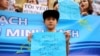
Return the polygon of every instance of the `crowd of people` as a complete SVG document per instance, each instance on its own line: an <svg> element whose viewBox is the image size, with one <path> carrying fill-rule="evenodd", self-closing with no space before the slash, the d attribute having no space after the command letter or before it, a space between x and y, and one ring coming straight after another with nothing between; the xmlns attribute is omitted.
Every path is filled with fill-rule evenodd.
<svg viewBox="0 0 100 56"><path fill-rule="evenodd" d="M6 10L11 11L22 12L23 8L24 3L23 5L19 4L21 5L16 4L16 0L1 0L0 3L0 10ZM44 3L46 4L42 4L38 1L40 0L24 0L26 4L27 3L34 4L34 5L38 5L47 6L51 4L49 3L51 0L50 1L48 0ZM52 7L51 5L52 9L57 10L58 10L58 2L59 1L55 0L54 1ZM48 6L48 8L49 8L49 7ZM53 1L53 0L52 0L52 1Z"/></svg>
<svg viewBox="0 0 100 56"><path fill-rule="evenodd" d="M79 13L83 16L90 15L100 15L100 0L78 0L79 2L78 1L80 8L80 12L82 13ZM23 8L20 6L16 5L15 1L16 3L16 0L1 0L0 3L0 10L7 10L19 12L22 12ZM39 1L40 0L25 0L25 3L36 4L34 5L39 4L40 4ZM52 4L52 9L57 10L58 10L59 5L58 4L58 0L54 0L53 5ZM43 6L48 6L49 9L49 6L47 5L51 5L50 2L49 4L50 0L47 0L47 4L43 5L42 3ZM76 1L77 0L75 0L75 1ZM52 1L53 1L53 0L52 0Z"/></svg>

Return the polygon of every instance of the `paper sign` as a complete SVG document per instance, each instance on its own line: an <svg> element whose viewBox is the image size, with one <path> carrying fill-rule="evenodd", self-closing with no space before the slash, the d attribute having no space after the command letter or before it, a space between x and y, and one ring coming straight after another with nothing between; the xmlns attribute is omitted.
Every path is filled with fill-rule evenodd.
<svg viewBox="0 0 100 56"><path fill-rule="evenodd" d="M66 19L73 20L77 20L81 18L80 11L80 9L78 3L74 2L76 1L68 0L61 0L63 1L59 1L59 9L60 15L60 19Z"/></svg>
<svg viewBox="0 0 100 56"><path fill-rule="evenodd" d="M44 12L44 11L48 9L48 7L46 6L38 5L27 3L25 3L23 7L23 13L27 13L40 14Z"/></svg>
<svg viewBox="0 0 100 56"><path fill-rule="evenodd" d="M66 44L65 35L62 33L58 33L54 32L56 33L48 32L44 32L46 33L35 33L32 39L31 46L31 56L66 56Z"/></svg>

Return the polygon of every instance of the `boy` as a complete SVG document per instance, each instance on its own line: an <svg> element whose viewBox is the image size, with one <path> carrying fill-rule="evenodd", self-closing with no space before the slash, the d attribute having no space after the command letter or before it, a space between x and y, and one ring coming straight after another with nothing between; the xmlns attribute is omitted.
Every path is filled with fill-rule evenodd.
<svg viewBox="0 0 100 56"><path fill-rule="evenodd" d="M43 18L45 26L46 24L47 31L52 32L56 32L55 29L56 26L58 22L59 18L59 12L56 10L47 10L43 13ZM66 38L67 42L66 40L67 44L67 49L66 47L67 51L67 56L68 56L69 46L69 41L70 35L67 31L65 34ZM32 34L29 34L28 37L29 42L30 41L32 36Z"/></svg>

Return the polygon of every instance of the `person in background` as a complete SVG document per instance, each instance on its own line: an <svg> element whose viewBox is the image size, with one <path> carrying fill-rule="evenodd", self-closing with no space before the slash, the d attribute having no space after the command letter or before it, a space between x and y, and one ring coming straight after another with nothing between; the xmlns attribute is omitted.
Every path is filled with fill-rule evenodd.
<svg viewBox="0 0 100 56"><path fill-rule="evenodd" d="M82 16L85 16L93 13L92 2L91 0L80 0L79 5L80 5L80 9Z"/></svg>
<svg viewBox="0 0 100 56"><path fill-rule="evenodd" d="M18 12L22 12L23 10L24 9L20 6L15 4L14 7L15 7L15 11ZM26 3L35 4L39 4L38 0L26 0Z"/></svg>
<svg viewBox="0 0 100 56"><path fill-rule="evenodd" d="M92 5L93 7L93 15L100 15L100 0L94 0Z"/></svg>
<svg viewBox="0 0 100 56"><path fill-rule="evenodd" d="M9 5L7 10L10 11L16 12L15 11L14 3L15 5L15 0L9 0Z"/></svg>
<svg viewBox="0 0 100 56"><path fill-rule="evenodd" d="M27 3L35 4L39 4L38 0L27 0Z"/></svg>
<svg viewBox="0 0 100 56"><path fill-rule="evenodd" d="M0 0L0 10L4 10L8 9L9 3L9 1L7 0Z"/></svg>
<svg viewBox="0 0 100 56"><path fill-rule="evenodd" d="M58 10L58 1L55 1L53 5L53 9L56 10Z"/></svg>
<svg viewBox="0 0 100 56"><path fill-rule="evenodd" d="M91 3L93 3L93 0L90 0Z"/></svg>

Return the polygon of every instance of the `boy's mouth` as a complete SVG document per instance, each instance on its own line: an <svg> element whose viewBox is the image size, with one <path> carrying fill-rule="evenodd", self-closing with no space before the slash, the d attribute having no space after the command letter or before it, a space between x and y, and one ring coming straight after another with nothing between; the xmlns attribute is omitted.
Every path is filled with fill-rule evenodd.
<svg viewBox="0 0 100 56"><path fill-rule="evenodd" d="M49 26L52 26L54 24L49 24Z"/></svg>

